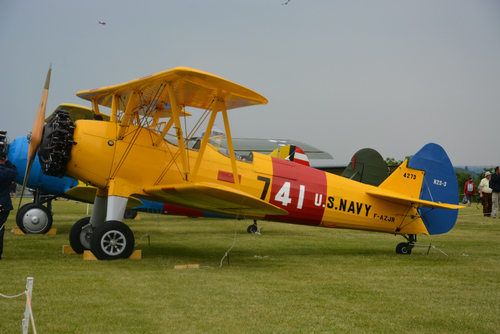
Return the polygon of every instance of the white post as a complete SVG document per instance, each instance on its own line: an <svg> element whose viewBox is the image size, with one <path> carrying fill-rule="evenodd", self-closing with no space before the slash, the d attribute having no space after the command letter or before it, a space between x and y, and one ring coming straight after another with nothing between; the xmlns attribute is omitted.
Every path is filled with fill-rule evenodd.
<svg viewBox="0 0 500 334"><path fill-rule="evenodd" d="M30 317L30 304L32 296L33 283L33 279L32 277L28 277L27 279L27 283L26 287L27 291L27 298L25 310L24 317L22 324L23 330L23 334L27 334L28 333Z"/></svg>

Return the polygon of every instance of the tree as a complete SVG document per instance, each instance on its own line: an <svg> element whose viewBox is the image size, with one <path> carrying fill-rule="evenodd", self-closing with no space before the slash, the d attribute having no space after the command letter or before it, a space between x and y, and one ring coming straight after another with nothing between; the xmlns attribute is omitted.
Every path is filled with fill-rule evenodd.
<svg viewBox="0 0 500 334"><path fill-rule="evenodd" d="M481 181L485 176L485 174L486 172L490 172L492 175L494 172L493 167L493 165L491 169L489 168L483 168L483 172L479 173L478 175L478 179L477 180L479 184Z"/></svg>
<svg viewBox="0 0 500 334"><path fill-rule="evenodd" d="M410 155L405 157L405 160L396 160L396 159L389 157L386 158L385 161L387 164L387 165L391 166L395 165L399 166L400 165L406 160L408 160L414 155Z"/></svg>
<svg viewBox="0 0 500 334"><path fill-rule="evenodd" d="M403 161L400 160L398 161L393 158L387 157L385 160L385 161L389 166L394 165L398 165L402 164Z"/></svg>

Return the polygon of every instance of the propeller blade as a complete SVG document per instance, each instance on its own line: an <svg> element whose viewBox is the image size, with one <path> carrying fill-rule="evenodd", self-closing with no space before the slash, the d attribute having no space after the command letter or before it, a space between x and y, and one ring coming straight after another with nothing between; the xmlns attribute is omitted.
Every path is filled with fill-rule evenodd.
<svg viewBox="0 0 500 334"><path fill-rule="evenodd" d="M24 178L23 186L19 203L19 208L20 208L27 182L37 151L42 139L43 132L45 120L46 107L48 96L52 66L50 65L47 75L46 80L42 94L41 100L33 127L28 152L28 156L25 175Z"/></svg>

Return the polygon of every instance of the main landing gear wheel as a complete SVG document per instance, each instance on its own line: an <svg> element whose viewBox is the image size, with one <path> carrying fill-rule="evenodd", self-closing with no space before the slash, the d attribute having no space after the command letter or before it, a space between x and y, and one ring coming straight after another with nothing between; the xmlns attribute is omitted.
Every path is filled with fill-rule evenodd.
<svg viewBox="0 0 500 334"><path fill-rule="evenodd" d="M93 232L90 239L90 249L96 258L100 260L108 260L125 259L131 256L134 249L134 243L135 241L133 233L127 225L119 221L108 221L99 225Z"/></svg>
<svg viewBox="0 0 500 334"><path fill-rule="evenodd" d="M399 254L407 255L411 254L411 251L414 246L413 244L402 242L403 243L399 243L396 248L396 253Z"/></svg>
<svg viewBox="0 0 500 334"><path fill-rule="evenodd" d="M21 207L16 216L16 222L19 228L26 234L44 234L48 232L51 228L53 220L52 215L49 209L42 205L37 203L30 203Z"/></svg>
<svg viewBox="0 0 500 334"><path fill-rule="evenodd" d="M69 241L72 249L78 254L82 254L86 250L90 250L90 237L92 234L92 228L90 224L90 217L86 217L77 221L72 227L70 231L69 237Z"/></svg>

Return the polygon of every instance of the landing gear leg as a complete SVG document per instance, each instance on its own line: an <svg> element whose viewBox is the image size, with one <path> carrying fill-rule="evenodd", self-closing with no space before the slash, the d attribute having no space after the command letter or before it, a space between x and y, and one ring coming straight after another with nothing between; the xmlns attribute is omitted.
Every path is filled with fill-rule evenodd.
<svg viewBox="0 0 500 334"><path fill-rule="evenodd" d="M96 195L94 202L94 206L92 212L91 217L86 217L79 220L73 225L70 231L69 237L69 241L72 249L78 254L82 254L86 250L90 250L90 239L93 232L96 227L100 225L104 222L106 218L107 200L107 196L100 196Z"/></svg>
<svg viewBox="0 0 500 334"><path fill-rule="evenodd" d="M108 197L107 214L107 218L105 218L109 221L118 221L122 222L125 213L128 200L128 198L126 197L114 196L110 196Z"/></svg>
<svg viewBox="0 0 500 334"><path fill-rule="evenodd" d="M92 227L92 229L94 229L106 220L106 214L108 201L108 197L106 196L100 196L96 195L94 202L94 204L91 216L89 221Z"/></svg>
<svg viewBox="0 0 500 334"><path fill-rule="evenodd" d="M416 235L413 234L408 236L404 235L404 236L408 241L409 242L404 242L397 245L396 249L396 253L398 254L409 255L414 247L415 244L417 240Z"/></svg>

